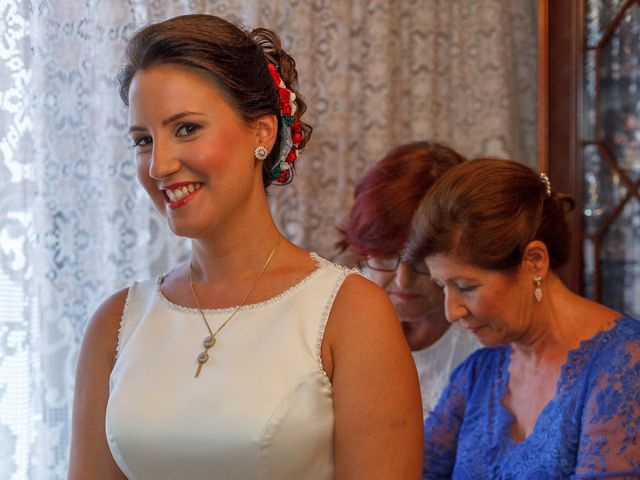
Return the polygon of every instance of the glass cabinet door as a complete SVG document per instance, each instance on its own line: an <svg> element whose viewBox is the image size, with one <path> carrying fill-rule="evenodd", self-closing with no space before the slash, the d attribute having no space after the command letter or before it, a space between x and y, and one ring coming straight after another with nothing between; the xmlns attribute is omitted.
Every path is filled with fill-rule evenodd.
<svg viewBox="0 0 640 480"><path fill-rule="evenodd" d="M584 252L584 286L586 295L619 311L640 316L640 1L618 0L587 0L585 4L584 33L581 143L584 179L583 200Z"/></svg>

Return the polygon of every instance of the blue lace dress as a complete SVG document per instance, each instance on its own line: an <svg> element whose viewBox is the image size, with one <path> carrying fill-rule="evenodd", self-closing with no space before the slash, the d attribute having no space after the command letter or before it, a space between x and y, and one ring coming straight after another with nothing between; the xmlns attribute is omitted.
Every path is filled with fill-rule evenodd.
<svg viewBox="0 0 640 480"><path fill-rule="evenodd" d="M562 368L554 397L543 409L531 434L521 442L513 441L511 434L512 416L502 403L507 387L511 348L507 346L481 349L470 356L454 373L435 410L425 421L425 458L423 479L553 479L640 478L640 322L626 315L618 320L613 328L599 333L569 353L567 362Z"/></svg>

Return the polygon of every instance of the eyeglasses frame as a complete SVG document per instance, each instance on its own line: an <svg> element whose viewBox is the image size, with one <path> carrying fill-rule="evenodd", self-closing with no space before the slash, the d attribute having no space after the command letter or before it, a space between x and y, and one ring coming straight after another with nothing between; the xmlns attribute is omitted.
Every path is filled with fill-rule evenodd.
<svg viewBox="0 0 640 480"><path fill-rule="evenodd" d="M369 256L365 257L365 259L360 262L362 268L363 264L368 268L374 271L389 273L393 273L397 271L401 263L404 262L408 264L410 270L414 273L419 275L423 275L430 276L430 272L422 272L415 269L413 262L409 262L404 258L400 254L396 256L396 263L394 269L384 269L377 267L375 267L369 264ZM394 258L394 255L389 257L383 257L390 259ZM381 256L377 258L382 258Z"/></svg>

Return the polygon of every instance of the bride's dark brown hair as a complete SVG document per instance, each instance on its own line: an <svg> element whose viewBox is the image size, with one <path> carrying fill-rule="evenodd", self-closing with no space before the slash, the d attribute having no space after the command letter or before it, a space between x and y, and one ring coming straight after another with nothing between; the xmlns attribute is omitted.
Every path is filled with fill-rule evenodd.
<svg viewBox="0 0 640 480"><path fill-rule="evenodd" d="M125 54L125 65L118 76L120 87L120 96L125 104L129 104L129 89L133 78L138 71L157 65L170 64L186 67L206 74L227 97L242 118L249 123L264 115L273 114L278 116L279 129L285 128L279 114L279 95L268 69L269 62L276 65L283 80L289 89L296 94L297 116L301 118L307 108L297 89L298 80L295 62L282 48L278 34L262 27L249 32L239 25L215 16L198 14L180 16L144 27L135 33L129 41ZM262 175L265 188L271 184L271 169L278 160L280 149L280 135L278 135L274 147L263 164ZM311 126L301 121L302 138L299 150L304 148L312 132Z"/></svg>

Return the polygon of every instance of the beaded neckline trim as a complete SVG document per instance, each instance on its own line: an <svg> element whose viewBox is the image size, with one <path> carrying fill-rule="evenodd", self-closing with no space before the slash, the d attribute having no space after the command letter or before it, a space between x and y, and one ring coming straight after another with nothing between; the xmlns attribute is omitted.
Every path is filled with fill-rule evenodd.
<svg viewBox="0 0 640 480"><path fill-rule="evenodd" d="M333 264L311 251L310 255L316 264L316 268L298 282L282 292L268 299L256 303L246 304L239 308L238 312L242 312L264 307L270 305L279 301L301 288L325 268ZM168 299L161 291L161 283L166 274L157 275L155 286L156 293L163 303L171 309L186 313L199 314L198 308L187 307L177 304ZM212 315L219 314L227 314L235 310L238 306L230 306L230 307L215 309L203 309L204 312Z"/></svg>

